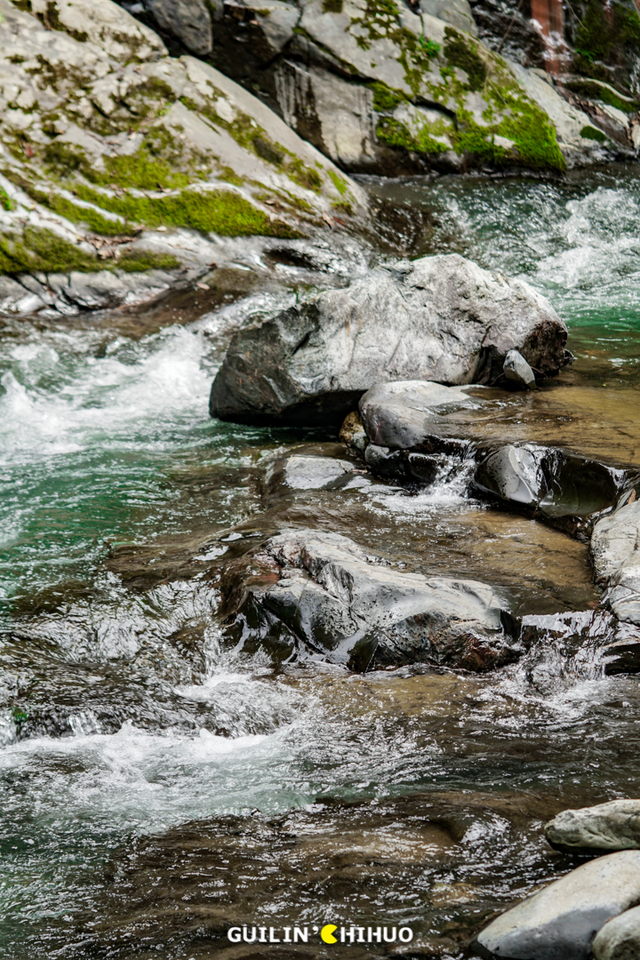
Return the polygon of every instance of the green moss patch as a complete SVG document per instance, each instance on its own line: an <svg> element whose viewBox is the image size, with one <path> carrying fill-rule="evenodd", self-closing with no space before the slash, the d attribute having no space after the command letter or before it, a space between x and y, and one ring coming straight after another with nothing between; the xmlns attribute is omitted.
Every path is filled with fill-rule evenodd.
<svg viewBox="0 0 640 960"><path fill-rule="evenodd" d="M183 190L179 194L158 197L138 196L128 193L118 196L109 195L83 185L77 185L77 193L80 198L121 216L125 221L149 226L188 227L207 233L212 232L227 236L260 235L289 238L300 236L299 232L280 221L273 221L264 213L239 194L228 190Z"/></svg>
<svg viewBox="0 0 640 960"><path fill-rule="evenodd" d="M584 126L580 132L580 136L585 139L588 139L602 143L608 141L606 135L600 130L591 126Z"/></svg>
<svg viewBox="0 0 640 960"><path fill-rule="evenodd" d="M21 238L6 236L0 237L0 274L14 274L40 272L51 273L65 273L73 270L85 272L96 269L96 258L85 253L77 247L49 230L33 228L26 228Z"/></svg>
<svg viewBox="0 0 640 960"><path fill-rule="evenodd" d="M0 187L0 206L3 210L7 211L11 211L15 208L15 204L11 199L8 194L4 189Z"/></svg>
<svg viewBox="0 0 640 960"><path fill-rule="evenodd" d="M376 127L376 134L379 140L391 146L429 155L436 155L447 151L449 147L440 141L435 139L430 128L426 125L412 132L407 124L390 117L380 117Z"/></svg>
<svg viewBox="0 0 640 960"><path fill-rule="evenodd" d="M407 99L406 95L400 91L389 87L383 83L379 82L375 82L369 85L373 93L373 108L378 112L393 112L394 109Z"/></svg>
<svg viewBox="0 0 640 960"><path fill-rule="evenodd" d="M577 94L592 99L599 100L620 110L627 113L635 113L640 107L640 103L636 101L631 101L618 95L609 87L590 79L583 80L571 80L566 83L566 87Z"/></svg>
<svg viewBox="0 0 640 960"><path fill-rule="evenodd" d="M117 269L127 272L145 272L156 269L168 270L180 268L182 264L176 257L168 253L162 253L144 250L132 249L124 251L117 262Z"/></svg>
<svg viewBox="0 0 640 960"><path fill-rule="evenodd" d="M459 68L468 75L468 89L476 92L482 90L486 81L488 72L486 63L478 54L474 45L455 30L447 27L445 33L444 56L450 66Z"/></svg>

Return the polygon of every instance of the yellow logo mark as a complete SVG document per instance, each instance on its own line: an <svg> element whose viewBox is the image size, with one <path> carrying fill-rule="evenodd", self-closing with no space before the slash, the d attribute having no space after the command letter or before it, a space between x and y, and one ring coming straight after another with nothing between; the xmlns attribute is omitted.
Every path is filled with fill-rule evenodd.
<svg viewBox="0 0 640 960"><path fill-rule="evenodd" d="M332 934L337 930L337 926L332 924L328 924L324 926L320 932L321 939L328 944L333 944L337 942L337 938Z"/></svg>

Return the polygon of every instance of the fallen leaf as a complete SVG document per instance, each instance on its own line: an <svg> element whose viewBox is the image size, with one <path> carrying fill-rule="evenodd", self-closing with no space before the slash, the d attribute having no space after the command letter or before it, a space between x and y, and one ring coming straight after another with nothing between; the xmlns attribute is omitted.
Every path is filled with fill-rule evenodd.
<svg viewBox="0 0 640 960"><path fill-rule="evenodd" d="M200 282L196 282L196 286L201 289L204 290L208 290L211 288L206 283Z"/></svg>

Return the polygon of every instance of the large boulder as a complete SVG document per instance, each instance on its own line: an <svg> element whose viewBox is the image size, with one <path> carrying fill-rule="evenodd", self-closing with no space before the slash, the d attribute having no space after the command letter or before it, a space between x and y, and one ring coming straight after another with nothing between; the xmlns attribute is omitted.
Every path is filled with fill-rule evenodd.
<svg viewBox="0 0 640 960"><path fill-rule="evenodd" d="M594 960L636 960L640 955L640 906L637 906L608 921L601 929L596 936L593 943L593 954Z"/></svg>
<svg viewBox="0 0 640 960"><path fill-rule="evenodd" d="M640 625L640 503L633 493L634 499L598 521L594 528L591 540L592 560L597 580L607 588L606 600L613 613L620 619Z"/></svg>
<svg viewBox="0 0 640 960"><path fill-rule="evenodd" d="M338 205L342 222L366 212L364 193L254 96L207 64L190 56L170 57L160 37L110 0L65 0L64 4L33 0L26 4L0 0L0 118L2 127L0 193L0 275L40 277L37 296L45 303L71 273L109 271L126 284L126 274L153 269L175 271L186 265L198 270L225 256L219 237L249 236L296 243L304 236L327 234ZM1 283L0 299L18 303L24 295Z"/></svg>
<svg viewBox="0 0 640 960"><path fill-rule="evenodd" d="M522 68L523 80L513 65L480 42L468 0L429 0L408 4L388 0L381 7L364 0L308 0L298 3L234 0L217 6L211 63L273 104L289 125L344 169L393 175L435 169L455 171L475 167L523 167L560 170L566 165L606 157L601 143L579 136L580 126L568 150L558 144L554 122L547 110L562 119L570 107L550 84L542 97L536 87L524 89L530 71ZM585 127L590 118L573 108ZM510 15L505 28L514 26Z"/></svg>
<svg viewBox="0 0 640 960"><path fill-rule="evenodd" d="M328 291L265 322L240 330L234 337L211 390L210 415L235 422L337 425L353 409L361 395L376 383L398 380L431 380L446 384L492 383L501 377L505 354L516 347L540 377L555 375L565 362L566 327L547 301L523 282L495 276L457 254L427 257L389 269L376 269L344 290Z"/></svg>
<svg viewBox="0 0 640 960"><path fill-rule="evenodd" d="M476 953L485 958L499 957L511 960L591 960L591 946L595 935L607 921L640 903L640 851L627 850L602 857L583 865L500 916L478 935L473 946Z"/></svg>
<svg viewBox="0 0 640 960"><path fill-rule="evenodd" d="M590 807L574 810L566 810L559 814L545 826L545 835L552 846L557 849L568 852L580 852L609 851L640 848L640 799L620 799Z"/></svg>
<svg viewBox="0 0 640 960"><path fill-rule="evenodd" d="M234 641L250 650L263 649L278 660L288 660L299 655L313 656L360 670L376 665L423 662L481 671L518 658L520 651L512 636L518 628L491 587L477 581L431 578L399 570L369 556L354 541L335 533L302 529L272 537L258 551L231 563L223 581L227 630Z"/></svg>

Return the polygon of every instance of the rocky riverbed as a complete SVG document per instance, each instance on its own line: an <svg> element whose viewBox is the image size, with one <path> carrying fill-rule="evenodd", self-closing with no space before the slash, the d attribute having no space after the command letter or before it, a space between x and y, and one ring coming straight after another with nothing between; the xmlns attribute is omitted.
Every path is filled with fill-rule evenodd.
<svg viewBox="0 0 640 960"><path fill-rule="evenodd" d="M627 960L638 948L638 710L640 706L638 333L637 18L629 3L601 16L594 4L537 12L516 2L327 3L207 4L194 0L90 5L0 1L0 224L0 460L4 488L0 507L0 843L6 868L1 890L0 954L14 960L178 960L349 955L462 960L474 954L533 960ZM340 943L318 939L327 924Z"/></svg>

